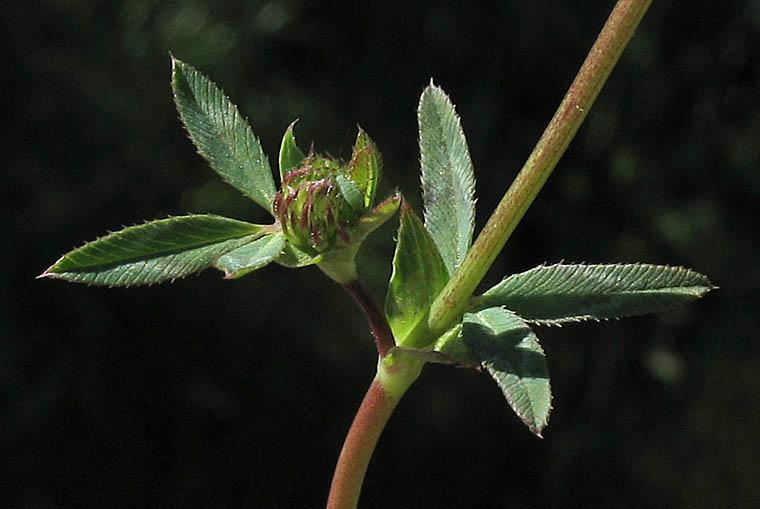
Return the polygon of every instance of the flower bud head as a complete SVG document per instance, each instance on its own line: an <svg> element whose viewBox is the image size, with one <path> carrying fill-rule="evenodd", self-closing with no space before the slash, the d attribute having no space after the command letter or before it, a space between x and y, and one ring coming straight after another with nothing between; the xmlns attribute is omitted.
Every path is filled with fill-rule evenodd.
<svg viewBox="0 0 760 509"><path fill-rule="evenodd" d="M317 155L312 152L304 159L299 167L288 172L283 179L281 191L276 195L273 207L274 214L287 238L301 248L309 251L324 252L330 250L338 243L349 244L349 229L361 216L365 209L362 203L358 203L351 195L359 192L356 185L351 179L351 165L332 158Z"/></svg>

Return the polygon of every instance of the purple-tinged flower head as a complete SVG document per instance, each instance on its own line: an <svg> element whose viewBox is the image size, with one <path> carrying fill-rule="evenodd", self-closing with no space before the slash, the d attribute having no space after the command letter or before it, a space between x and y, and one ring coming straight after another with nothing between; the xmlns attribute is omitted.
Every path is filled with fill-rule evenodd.
<svg viewBox="0 0 760 509"><path fill-rule="evenodd" d="M369 231L377 227L380 216L372 209L381 169L380 153L367 135L360 130L350 161L346 162L332 157L316 154L313 149L300 162L284 172L281 189L276 195L273 205L273 213L288 241L305 252L315 254L337 251L361 241ZM396 210L398 198L393 198L393 203L384 203L381 213L384 220L390 207ZM286 138L289 144L292 138Z"/></svg>
<svg viewBox="0 0 760 509"><path fill-rule="evenodd" d="M351 165L332 158L320 156L312 152L303 161L299 168L288 171L283 179L281 191L276 195L273 207L274 213L288 239L302 249L323 252L332 248L337 241L346 245L350 242L348 230L357 220L365 210L363 202L350 202L354 195L361 197L356 183L351 180Z"/></svg>

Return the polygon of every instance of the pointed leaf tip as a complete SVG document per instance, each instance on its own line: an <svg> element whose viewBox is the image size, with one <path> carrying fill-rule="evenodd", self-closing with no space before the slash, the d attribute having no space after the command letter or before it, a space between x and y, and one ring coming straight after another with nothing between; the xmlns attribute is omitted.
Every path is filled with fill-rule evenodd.
<svg viewBox="0 0 760 509"><path fill-rule="evenodd" d="M425 346L421 342L434 340L436 338L418 337L426 330L428 313L431 304L448 280L446 267L430 234L405 200L402 200L399 228L394 256L392 273L385 302L385 312L397 345L408 347L416 347Z"/></svg>
<svg viewBox="0 0 760 509"><path fill-rule="evenodd" d="M366 132L359 126L356 140L353 148L351 165L352 179L358 186L362 193L365 207L371 207L374 202L377 188L382 172L382 158L377 147Z"/></svg>
<svg viewBox="0 0 760 509"><path fill-rule="evenodd" d="M199 153L224 180L242 192L270 212L276 191L269 162L258 140L253 133L248 123L242 116L236 107L214 83L191 66L172 57L172 84L175 101L180 117Z"/></svg>
<svg viewBox="0 0 760 509"><path fill-rule="evenodd" d="M592 319L599 320L644 314L660 311L695 300L715 288L706 276L685 268L643 264L611 264L605 265L558 264L546 266L540 266L525 272L511 275L474 300L476 307L502 306L514 311L524 319L531 322L550 325Z"/></svg>
<svg viewBox="0 0 760 509"><path fill-rule="evenodd" d="M468 147L460 120L450 99L441 89L433 84L431 79L431 84L423 91L418 108L419 140L421 164L421 180L423 196L425 226L433 238L451 275L462 262L470 246L474 229L475 209L475 178Z"/></svg>
<svg viewBox="0 0 760 509"><path fill-rule="evenodd" d="M508 402L515 412L534 434L540 437L550 415L552 398L548 370L544 353L535 335L527 324L515 314L502 308L497 307L482 310L475 313L465 313L463 320L462 335L465 342L499 386Z"/></svg>
<svg viewBox="0 0 760 509"><path fill-rule="evenodd" d="M261 235L262 227L228 218L210 215L191 215L153 221L124 229L88 243L66 254L40 276L48 277L89 284L111 286L126 286L150 284L181 278L209 267L214 261L227 252L253 241Z"/></svg>
<svg viewBox="0 0 760 509"><path fill-rule="evenodd" d="M280 181L283 182L288 172L299 167L305 156L298 146L295 139L294 130L295 124L299 121L296 118L288 127L283 137L280 148L279 161Z"/></svg>

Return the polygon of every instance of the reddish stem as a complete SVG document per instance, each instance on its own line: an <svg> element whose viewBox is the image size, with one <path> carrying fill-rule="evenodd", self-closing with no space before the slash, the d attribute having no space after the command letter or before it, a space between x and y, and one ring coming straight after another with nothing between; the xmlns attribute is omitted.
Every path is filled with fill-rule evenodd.
<svg viewBox="0 0 760 509"><path fill-rule="evenodd" d="M345 441L338 460L331 485L327 506L328 509L336 509L355 508L359 500L363 480L367 470L370 459L384 427L397 404L401 396L395 397L388 394L379 380L375 379L370 386L354 419Z"/></svg>
<svg viewBox="0 0 760 509"><path fill-rule="evenodd" d="M377 347L378 353L381 359L385 357L387 353L395 344L393 336L384 313L379 306L375 298L359 280L355 279L353 282L341 284L346 290L355 300L361 308L367 319Z"/></svg>

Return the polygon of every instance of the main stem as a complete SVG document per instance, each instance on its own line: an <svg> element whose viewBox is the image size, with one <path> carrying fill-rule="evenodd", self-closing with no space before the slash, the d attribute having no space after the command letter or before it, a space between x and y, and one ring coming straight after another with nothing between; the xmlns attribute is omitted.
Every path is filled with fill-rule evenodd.
<svg viewBox="0 0 760 509"><path fill-rule="evenodd" d="M365 474L371 457L380 435L402 395L394 396L387 393L380 381L376 378L370 386L351 426L341 451L332 481L327 505L328 509L354 508L357 506Z"/></svg>
<svg viewBox="0 0 760 509"><path fill-rule="evenodd" d="M451 327L464 311L472 294L543 185L573 138L652 0L619 0L613 10L556 113L513 183L507 191L458 270L432 305L428 323L433 338ZM356 415L341 452L332 482L327 505L329 509L351 509L357 506L364 477L373 451L384 427L398 402L420 373L423 362L404 358L402 354L393 350L393 340L383 314L372 297L365 300L364 287L343 283L346 288L359 303L367 316L377 343L379 355L378 371Z"/></svg>
<svg viewBox="0 0 760 509"><path fill-rule="evenodd" d="M619 0L614 8L567 93L533 151L476 240L462 264L432 305L428 322L429 328L435 337L451 327L466 309L467 302L549 176L576 133L650 4L652 0Z"/></svg>
<svg viewBox="0 0 760 509"><path fill-rule="evenodd" d="M357 278L342 285L364 312L375 340L379 356L376 375L366 394L350 428L339 457L334 474L328 499L327 507L332 509L355 508L358 502L364 478L372 455L380 435L397 404L408 389L420 374L424 362L392 348L395 344L391 330L384 313L371 293Z"/></svg>

